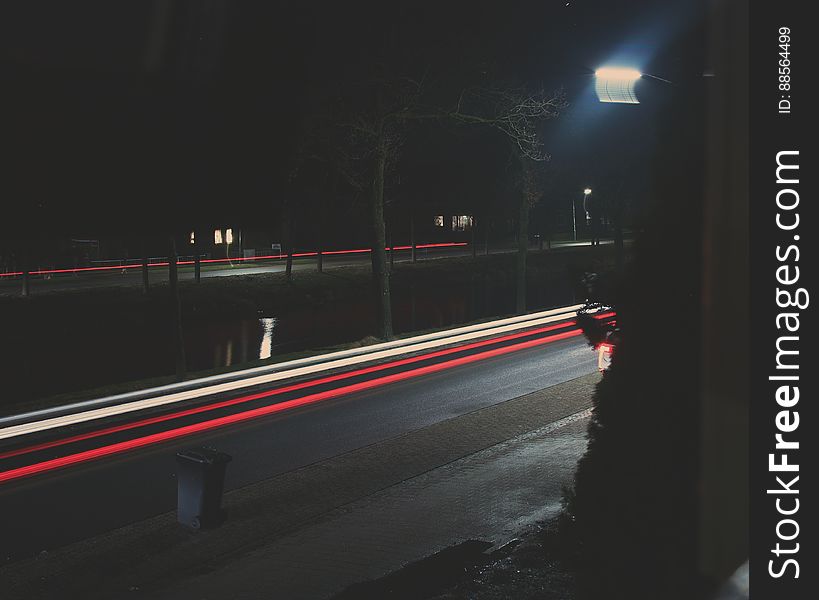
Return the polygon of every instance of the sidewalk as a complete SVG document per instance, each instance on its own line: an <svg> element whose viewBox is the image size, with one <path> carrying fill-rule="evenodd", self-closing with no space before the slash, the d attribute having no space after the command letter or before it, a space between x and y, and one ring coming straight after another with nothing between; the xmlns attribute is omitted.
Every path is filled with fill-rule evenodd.
<svg viewBox="0 0 819 600"><path fill-rule="evenodd" d="M577 460L585 449L585 427L590 411L584 410L576 415L433 470L331 512L295 533L288 535L224 568L177 584L153 597L165 599L243 599L266 598L310 599L325 598L356 582L380 577L449 546L469 540L487 541L495 546L505 544L534 522L556 516L560 509L562 485L569 483Z"/></svg>
<svg viewBox="0 0 819 600"><path fill-rule="evenodd" d="M237 490L225 496L231 519L219 529L194 535L180 530L172 513L60 550L44 558L0 569L0 578L13 598L89 597L156 598L325 598L356 582L376 578L466 539L503 545L536 520L547 519L559 512L562 486L570 481L577 460L586 448L585 431L595 374L464 415Z"/></svg>

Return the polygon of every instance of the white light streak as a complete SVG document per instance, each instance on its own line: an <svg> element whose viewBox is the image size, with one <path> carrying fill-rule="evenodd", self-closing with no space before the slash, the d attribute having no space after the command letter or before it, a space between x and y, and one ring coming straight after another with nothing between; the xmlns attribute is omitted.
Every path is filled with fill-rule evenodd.
<svg viewBox="0 0 819 600"><path fill-rule="evenodd" d="M400 356L509 332L572 318L582 304L484 323L372 345L367 347L335 352L320 356L290 361L201 379L202 384L208 381L244 375L241 379L133 401L0 428L0 440L80 423L125 414L137 411L260 385L264 385L283 380ZM261 375L251 376L255 372L263 372L278 369ZM14 418L0 419L0 423Z"/></svg>

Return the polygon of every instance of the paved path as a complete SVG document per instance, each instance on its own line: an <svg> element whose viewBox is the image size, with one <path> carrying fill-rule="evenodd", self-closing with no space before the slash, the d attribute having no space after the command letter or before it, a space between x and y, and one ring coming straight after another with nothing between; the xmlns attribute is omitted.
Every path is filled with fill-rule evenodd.
<svg viewBox="0 0 819 600"><path fill-rule="evenodd" d="M152 597L166 599L241 599L270 598L307 599L326 598L357 582L378 578L445 548L469 540L481 540L499 546L511 540L524 529L538 521L556 516L560 510L563 485L570 483L576 463L586 448L585 431L590 410L584 410L571 417L440 467L331 512L317 521L224 568L177 584Z"/></svg>

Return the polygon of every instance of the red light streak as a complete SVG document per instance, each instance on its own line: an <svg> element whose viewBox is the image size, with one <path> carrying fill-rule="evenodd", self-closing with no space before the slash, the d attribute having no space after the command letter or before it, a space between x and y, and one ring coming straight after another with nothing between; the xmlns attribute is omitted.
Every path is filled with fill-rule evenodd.
<svg viewBox="0 0 819 600"><path fill-rule="evenodd" d="M43 443L0 453L0 460L89 439L205 412L282 394L298 390L330 383L400 366L502 342L547 332L576 325L573 320L558 324L525 331L480 341L386 363L287 386L185 410L110 427Z"/></svg>
<svg viewBox="0 0 819 600"><path fill-rule="evenodd" d="M125 265L112 265L29 271L29 275L41 275L105 271L142 268L143 264L127 264ZM203 264L208 264L228 262L236 262L268 260L279 260L288 256L285 254L263 256L208 259L199 260ZM420 249L467 246L467 242L448 242L416 245L416 249ZM339 250L322 252L323 255L335 255L368 253L373 251L369 248L363 249ZM318 252L293 253L294 258L317 256ZM0 273L0 278L23 275L23 271ZM387 251L411 250L411 246L397 246L392 248L386 247ZM148 263L148 267L161 267L168 266L168 261ZM180 266L194 265L195 260L177 261Z"/></svg>
<svg viewBox="0 0 819 600"><path fill-rule="evenodd" d="M323 252L324 255L331 255L348 254L363 253L367 253L371 252L371 249L356 249L358 250L353 250L341 251L343 250L335 251L331 251Z"/></svg>
<svg viewBox="0 0 819 600"><path fill-rule="evenodd" d="M616 312L605 312L607 313L603 313L596 315L594 315L594 318L599 320L604 319L611 317L616 316Z"/></svg>
<svg viewBox="0 0 819 600"><path fill-rule="evenodd" d="M13 480L93 460L162 442L183 437L233 424L242 422L354 393L437 372L478 361L580 335L581 330L573 330L548 337L519 343L448 361L378 378L371 380L308 395L299 398L261 407L238 413L109 445L5 471L0 473L0 482Z"/></svg>

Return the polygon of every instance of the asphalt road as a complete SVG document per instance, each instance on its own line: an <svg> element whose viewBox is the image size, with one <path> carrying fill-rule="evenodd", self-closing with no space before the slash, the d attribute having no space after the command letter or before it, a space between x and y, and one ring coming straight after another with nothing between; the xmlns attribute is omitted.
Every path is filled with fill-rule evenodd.
<svg viewBox="0 0 819 600"><path fill-rule="evenodd" d="M0 483L0 561L16 560L174 509L176 504L176 452L206 444L234 457L227 470L226 489L234 489L330 457L594 372L597 358L580 335L446 369L321 402L113 456L25 478ZM121 440L215 417L208 414L155 425L135 432L122 433L0 460L0 471ZM432 360L430 364L487 350L483 348ZM276 397L275 402L304 395L302 391ZM419 366L418 364L386 371L390 373ZM250 406L271 404L269 397ZM243 409L230 408L215 414L221 415ZM327 389L341 384L331 383L320 388ZM555 331L531 337L553 336ZM363 375L364 380L384 374Z"/></svg>

